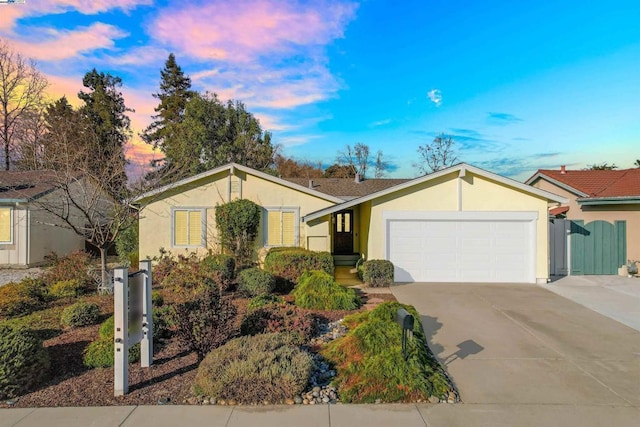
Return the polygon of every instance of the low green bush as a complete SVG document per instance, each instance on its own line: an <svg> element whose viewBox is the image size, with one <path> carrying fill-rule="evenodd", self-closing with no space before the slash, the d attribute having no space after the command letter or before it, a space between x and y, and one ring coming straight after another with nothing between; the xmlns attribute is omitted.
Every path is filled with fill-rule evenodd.
<svg viewBox="0 0 640 427"><path fill-rule="evenodd" d="M43 280L31 278L26 278L18 282L12 282L0 287L0 317L10 317L26 315L45 307L47 302L47 294Z"/></svg>
<svg viewBox="0 0 640 427"><path fill-rule="evenodd" d="M219 272L219 283L225 291L229 288L235 277L235 266L236 268L235 260L232 256L224 254L219 254L213 255L214 254L204 257L201 262L205 270L212 273Z"/></svg>
<svg viewBox="0 0 640 427"><path fill-rule="evenodd" d="M83 289L79 282L75 279L59 281L53 284L49 288L49 294L53 297L57 299L64 298L74 298L79 296L83 291Z"/></svg>
<svg viewBox="0 0 640 427"><path fill-rule="evenodd" d="M41 340L29 330L12 327L3 323L0 327L0 400L17 396L29 390L43 381L48 375L50 365L48 353Z"/></svg>
<svg viewBox="0 0 640 427"><path fill-rule="evenodd" d="M302 310L295 306L290 304L282 304L280 305L268 305L257 309L247 314L242 320L240 328L241 335L253 335L267 333L284 333L290 335L296 343L301 343L308 342L310 338L314 335L317 329L317 322L315 317L311 314Z"/></svg>
<svg viewBox="0 0 640 427"><path fill-rule="evenodd" d="M168 338L172 336L172 311L171 307L163 306L164 307L153 308L153 335L154 339L161 339Z"/></svg>
<svg viewBox="0 0 640 427"><path fill-rule="evenodd" d="M92 266L93 261L90 254L83 251L76 251L64 257L58 257L54 254L47 257L51 265L43 272L43 280L49 287L58 282L73 280L77 281L81 293L85 293L95 289L94 279L88 273Z"/></svg>
<svg viewBox="0 0 640 427"><path fill-rule="evenodd" d="M151 296L152 302L152 306L155 307L160 307L164 305L164 298L161 293L155 290L152 290Z"/></svg>
<svg viewBox="0 0 640 427"><path fill-rule="evenodd" d="M248 268L240 272L238 276L238 286L237 290L250 297L253 297L272 293L276 287L276 278L271 274L258 268Z"/></svg>
<svg viewBox="0 0 640 427"><path fill-rule="evenodd" d="M315 270L321 270L331 275L334 275L334 264L332 256L329 252L317 252L311 251L301 248L294 248L283 250L280 248L273 248L266 254L264 265L264 269L274 275L296 285L300 277L304 272Z"/></svg>
<svg viewBox="0 0 640 427"><path fill-rule="evenodd" d="M292 293L295 299L295 304L302 308L320 310L353 310L359 307L360 301L354 290L343 286L337 283L332 276L323 271L311 271L305 273L300 277L299 282L294 289Z"/></svg>
<svg viewBox="0 0 640 427"><path fill-rule="evenodd" d="M115 350L114 337L114 318L112 315L102 323L99 330L99 338L91 343L85 350L83 356L83 362L85 366L92 368L101 368L110 367L114 365L115 358L114 354ZM137 362L140 358L140 345L139 343L129 348L128 359L130 363Z"/></svg>
<svg viewBox="0 0 640 427"><path fill-rule="evenodd" d="M195 394L227 400L233 400L243 404L261 403L266 400L273 403L281 403L298 395L303 391L309 380L312 368L312 357L306 352L291 344L288 338L279 334L265 334L256 336L242 337L233 340L213 351L203 360L198 369L194 383Z"/></svg>
<svg viewBox="0 0 640 427"><path fill-rule="evenodd" d="M362 272L362 279L369 287L383 287L392 285L394 282L394 266L389 260L371 260L364 262Z"/></svg>
<svg viewBox="0 0 640 427"><path fill-rule="evenodd" d="M61 318L61 323L63 326L73 328L86 326L94 324L98 322L100 314L100 309L98 305L94 303L90 303L82 301L79 301L74 304L65 308L62 313Z"/></svg>
<svg viewBox="0 0 640 427"><path fill-rule="evenodd" d="M265 294L267 295L262 295L252 298L248 303L247 307L249 310L253 310L267 306L272 305L276 305L281 304L285 301L283 298L276 295L270 294Z"/></svg>
<svg viewBox="0 0 640 427"><path fill-rule="evenodd" d="M408 402L435 396L442 398L452 389L442 368L427 346L419 315L413 307L394 302L382 303L373 310L348 316L344 319L344 323L349 329L348 334L331 342L320 352L324 357L335 366L338 373L333 383L337 386L342 402L371 403L379 399L385 402ZM404 359L402 351L402 330L395 320L396 311L400 308L404 308L415 317L413 337L408 339L407 346L408 359Z"/></svg>

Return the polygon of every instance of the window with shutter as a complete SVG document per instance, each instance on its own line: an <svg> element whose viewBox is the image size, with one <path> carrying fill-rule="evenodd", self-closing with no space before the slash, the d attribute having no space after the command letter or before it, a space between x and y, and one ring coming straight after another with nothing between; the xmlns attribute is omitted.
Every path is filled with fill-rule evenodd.
<svg viewBox="0 0 640 427"><path fill-rule="evenodd" d="M174 246L204 246L203 229L203 209L174 209L173 222Z"/></svg>
<svg viewBox="0 0 640 427"><path fill-rule="evenodd" d="M267 208L266 227L266 246L297 246L299 239L299 230L297 225L299 208Z"/></svg>
<svg viewBox="0 0 640 427"><path fill-rule="evenodd" d="M12 243L12 208L0 208L0 243Z"/></svg>

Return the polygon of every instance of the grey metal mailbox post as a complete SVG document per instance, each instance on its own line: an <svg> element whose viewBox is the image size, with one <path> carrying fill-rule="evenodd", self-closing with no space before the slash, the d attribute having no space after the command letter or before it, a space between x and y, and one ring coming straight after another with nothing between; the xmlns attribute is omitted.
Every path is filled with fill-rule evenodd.
<svg viewBox="0 0 640 427"><path fill-rule="evenodd" d="M396 319L397 323L401 326L402 330L402 348L403 356L406 361L408 357L407 350L407 336L411 337L414 326L414 317L404 309L401 308L397 310Z"/></svg>

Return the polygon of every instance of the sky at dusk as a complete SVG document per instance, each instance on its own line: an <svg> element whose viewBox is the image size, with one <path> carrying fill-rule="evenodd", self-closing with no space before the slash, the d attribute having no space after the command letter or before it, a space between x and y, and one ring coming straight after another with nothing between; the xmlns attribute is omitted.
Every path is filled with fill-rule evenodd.
<svg viewBox="0 0 640 427"><path fill-rule="evenodd" d="M522 181L540 168L581 168L604 161L628 169L640 155L640 4L637 0L479 1L434 0L294 1L285 0L183 1L124 0L28 0L23 4L0 4L0 38L22 55L33 58L50 83L49 92L53 100L63 95L77 105L83 75L92 68L121 77L126 105L136 110L131 116L134 136L151 121L162 67L171 51L197 90L215 92L223 99L242 100L289 157L331 165L346 144L365 143L375 152L381 149L390 167L389 177L414 177L417 148L442 132L455 138L459 160ZM134 166L162 156L135 136L127 150Z"/></svg>

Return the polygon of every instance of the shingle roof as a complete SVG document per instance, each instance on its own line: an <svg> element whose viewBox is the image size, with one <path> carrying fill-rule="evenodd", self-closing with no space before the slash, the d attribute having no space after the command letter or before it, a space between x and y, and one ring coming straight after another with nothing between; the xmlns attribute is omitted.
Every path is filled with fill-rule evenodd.
<svg viewBox="0 0 640 427"><path fill-rule="evenodd" d="M55 174L50 171L0 171L0 200L28 200L36 198L52 190L55 186Z"/></svg>
<svg viewBox="0 0 640 427"><path fill-rule="evenodd" d="M542 175L546 176L586 194L590 197L600 198L601 197L629 197L640 196L640 168L635 169L613 170L566 170L564 173L560 170L538 170L535 176Z"/></svg>
<svg viewBox="0 0 640 427"><path fill-rule="evenodd" d="M364 179L359 182L355 182L354 178L315 178L311 179L301 178L283 178L283 179L296 184L310 188L310 181L312 184L312 188L317 191L347 200L368 195L394 186L409 181L409 179Z"/></svg>

